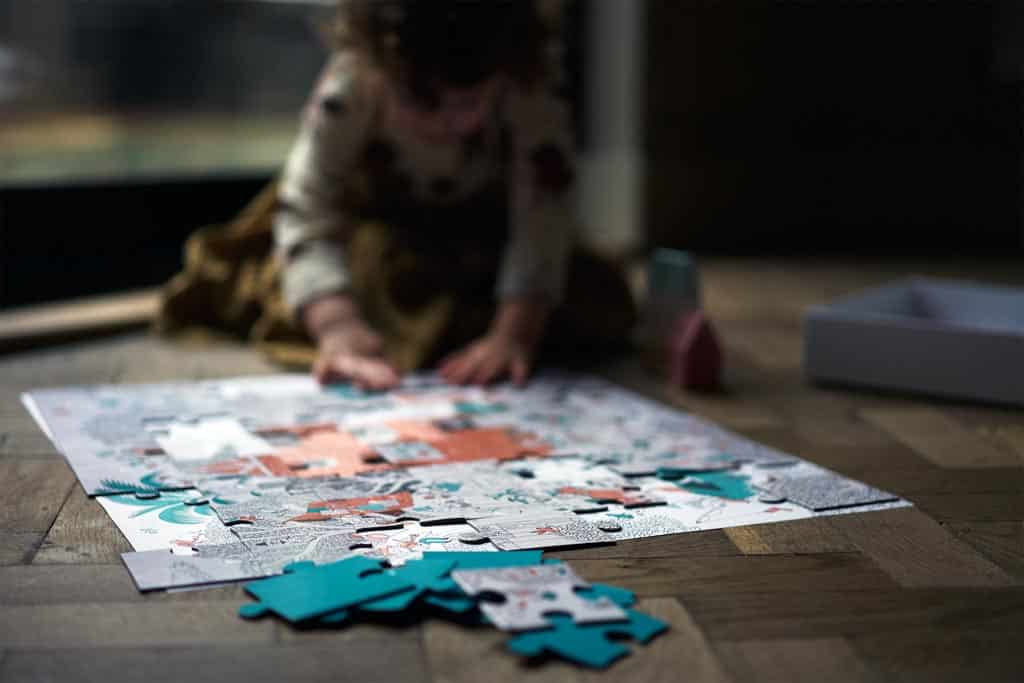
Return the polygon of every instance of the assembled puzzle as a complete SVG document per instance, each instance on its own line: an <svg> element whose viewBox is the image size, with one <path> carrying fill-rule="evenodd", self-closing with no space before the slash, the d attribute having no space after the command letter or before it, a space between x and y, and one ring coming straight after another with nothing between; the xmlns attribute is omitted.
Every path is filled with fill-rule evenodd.
<svg viewBox="0 0 1024 683"><path fill-rule="evenodd" d="M394 392L365 392L347 385L321 386L307 376L283 375L183 383L97 386L32 391L22 397L27 408L69 462L89 496L95 496L134 547L123 559L141 591L177 588L270 577L247 587L262 603L246 610L248 617L270 611L293 621L345 622L355 613L402 611L414 603L449 613L479 612L479 619L518 633L508 647L524 655L556 654L589 666L603 666L627 651L605 635L629 635L645 643L664 626L633 610L607 586L594 593L565 565L539 564L542 549L613 543L637 538L905 506L906 501L589 376L544 373L524 387L451 387L432 375L413 375ZM498 605L486 599L505 590L523 598L515 605ZM589 660L580 653L595 641L606 645ZM533 567L525 571L514 559L530 550Z"/></svg>

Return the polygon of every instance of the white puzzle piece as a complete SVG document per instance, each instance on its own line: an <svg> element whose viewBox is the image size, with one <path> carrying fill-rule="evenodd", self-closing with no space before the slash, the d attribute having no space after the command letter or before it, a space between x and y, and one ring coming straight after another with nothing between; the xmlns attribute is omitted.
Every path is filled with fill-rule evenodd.
<svg viewBox="0 0 1024 683"><path fill-rule="evenodd" d="M628 618L624 610L606 597L587 599L577 596L575 589L589 587L567 564L543 564L530 566L474 570L457 570L452 572L452 577L462 590L469 595L481 598L480 609L496 627L503 630L516 631L542 629L551 626L546 617L555 614L569 615L578 624L624 621Z"/></svg>
<svg viewBox="0 0 1024 683"><path fill-rule="evenodd" d="M195 423L171 422L154 433L154 439L167 454L176 461L185 462L268 454L275 449L268 442L245 429L236 418L224 417L214 417L206 419L199 419Z"/></svg>
<svg viewBox="0 0 1024 683"><path fill-rule="evenodd" d="M139 590L144 592L159 589L180 588L259 578L277 573L265 569L260 562L246 552L230 557L203 556L199 554L178 555L162 550L124 553L122 558Z"/></svg>
<svg viewBox="0 0 1024 683"><path fill-rule="evenodd" d="M776 478L765 488L773 497L785 499L814 511L820 511L897 501L899 497L875 488L861 482L855 481L826 470L822 470L805 476L791 476Z"/></svg>
<svg viewBox="0 0 1024 683"><path fill-rule="evenodd" d="M611 542L615 540L603 534L588 521L571 512L543 512L537 513L497 516L469 522L477 532L486 537L501 550L522 550L552 548L561 548Z"/></svg>

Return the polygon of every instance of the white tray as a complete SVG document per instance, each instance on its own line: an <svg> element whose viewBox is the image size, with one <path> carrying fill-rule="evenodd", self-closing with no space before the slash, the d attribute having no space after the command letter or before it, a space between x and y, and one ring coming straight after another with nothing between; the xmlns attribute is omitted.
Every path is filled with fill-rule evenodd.
<svg viewBox="0 0 1024 683"><path fill-rule="evenodd" d="M964 398L1001 403L1024 404L1024 289L924 278L913 278L842 299L829 305L813 307L804 318L804 372L811 380L917 392L953 398Z"/></svg>

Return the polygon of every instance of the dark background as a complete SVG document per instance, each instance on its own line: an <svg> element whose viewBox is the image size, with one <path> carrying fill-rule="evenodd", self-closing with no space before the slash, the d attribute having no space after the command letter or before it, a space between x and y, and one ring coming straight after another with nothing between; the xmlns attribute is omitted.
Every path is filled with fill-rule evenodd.
<svg viewBox="0 0 1024 683"><path fill-rule="evenodd" d="M645 135L647 228L638 246L669 245L702 251L754 254L769 252L888 255L1022 254L1022 150L1024 64L1014 47L1023 41L1020 2L929 2L696 2L649 0L647 16ZM183 239L198 226L228 219L271 178L273 169L195 177L90 179L72 183L0 186L0 307L157 284L178 270ZM93 3L73 50L106 49L108 98L126 107L158 107L198 93L221 109L293 107L304 96L324 56L304 18L284 10L241 19L232 3L145 1L126 14L114 12L115 0ZM572 91L601 85L583 82L580 66L587 2L570 4L567 38ZM256 104L245 99L252 89L244 80L211 71L211 64L231 64L232 72L267 76L269 67L284 86ZM130 57L139 51L162 58L170 70L158 87ZM0 28L17 30L17 15L0 1ZM581 125L581 143L587 145L586 125Z"/></svg>
<svg viewBox="0 0 1024 683"><path fill-rule="evenodd" d="M1024 3L971 1L697 2L654 0L648 3L647 171L649 232L652 241L697 249L888 254L1021 251L1024 186L1022 182L1022 99Z"/></svg>

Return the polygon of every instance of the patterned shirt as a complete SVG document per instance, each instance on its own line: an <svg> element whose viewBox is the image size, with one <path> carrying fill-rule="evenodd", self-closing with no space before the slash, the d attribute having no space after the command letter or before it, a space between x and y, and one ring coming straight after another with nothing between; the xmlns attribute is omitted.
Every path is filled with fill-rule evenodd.
<svg viewBox="0 0 1024 683"><path fill-rule="evenodd" d="M461 141L441 143L421 140L395 123L382 75L353 53L339 53L327 64L304 112L301 128L286 165L279 192L280 206L275 218L275 242L284 261L283 286L285 300L294 312L321 295L344 292L349 285L345 245L356 223L355 207L366 203L367 184L358 181L368 173L390 177L396 182L373 185L374 191L392 195L374 199L387 202L403 194L423 204L455 205L497 182L507 189L508 233L497 278L496 296L501 300L526 295L544 296L553 306L561 302L575 223L573 189L575 163L570 112L567 103L542 86L529 90L510 83L499 97L493 114L480 131Z"/></svg>

